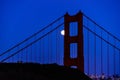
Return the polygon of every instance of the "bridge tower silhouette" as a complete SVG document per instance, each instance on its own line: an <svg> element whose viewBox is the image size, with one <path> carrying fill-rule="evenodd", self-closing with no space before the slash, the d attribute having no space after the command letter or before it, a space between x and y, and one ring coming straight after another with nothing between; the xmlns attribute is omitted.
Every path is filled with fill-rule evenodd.
<svg viewBox="0 0 120 80"><path fill-rule="evenodd" d="M80 71L84 72L84 58L83 54L84 56L83 51L83 15L80 11L79 13L73 16L70 16L67 12L66 15L64 17L64 23L65 21L64 26L65 30L64 43L64 65L66 66L70 66L68 67L72 66L76 66ZM70 34L71 30L70 32L70 23L72 23L73 22L77 22L77 35L73 36L75 35L71 36ZM77 49L77 53L73 53L78 55L77 56L76 58L71 58L70 55L71 51L70 53L71 49L70 51L71 48L70 47L71 44L78 44L76 45ZM72 27L74 27L73 25Z"/></svg>
<svg viewBox="0 0 120 80"><path fill-rule="evenodd" d="M81 71L87 74L88 75L92 75L92 74L96 75L100 75L103 73L108 76L111 76L115 74L120 74L120 39L118 38L98 24L93 20L87 16L82 12L77 13L77 14L72 16L67 13L66 14L61 16L53 21L49 24L22 41L18 43L17 43L12 47L6 50L5 52L1 53L0 54L0 63L16 63L21 61L27 63L32 63L47 64L51 64L55 63L59 65L71 67L76 67ZM63 36L61 36L60 31L64 29L65 31L65 35ZM75 24L75 25L72 24L76 23ZM75 31L75 35L74 33Z"/></svg>

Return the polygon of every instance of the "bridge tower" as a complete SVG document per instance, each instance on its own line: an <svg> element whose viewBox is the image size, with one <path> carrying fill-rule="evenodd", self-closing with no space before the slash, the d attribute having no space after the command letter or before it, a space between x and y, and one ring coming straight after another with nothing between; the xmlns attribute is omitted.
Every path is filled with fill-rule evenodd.
<svg viewBox="0 0 120 80"><path fill-rule="evenodd" d="M65 30L64 43L64 65L69 67L74 66L76 66L80 71L84 72L84 63L83 48L83 15L80 11L79 13L75 14L77 15L71 16L67 13L64 15L64 22L65 20L64 26ZM73 22L77 22L77 35L75 36L70 36L70 23L72 23ZM71 58L70 55L71 51L70 53L71 49L70 51L70 44L72 44L73 43L77 44L77 50L75 54L77 54L77 57L75 58Z"/></svg>

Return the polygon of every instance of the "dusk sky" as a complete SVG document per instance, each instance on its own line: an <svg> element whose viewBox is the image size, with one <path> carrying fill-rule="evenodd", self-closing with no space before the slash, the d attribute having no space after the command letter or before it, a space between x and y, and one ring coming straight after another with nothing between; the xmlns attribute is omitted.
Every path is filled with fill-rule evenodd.
<svg viewBox="0 0 120 80"><path fill-rule="evenodd" d="M120 27L119 29L120 21L120 1L118 0L78 0L38 0L0 0L0 53L11 47L17 43L23 40L37 31L41 29L53 21L57 18L63 15L67 12L71 15L73 15L80 11L81 11L96 22L97 23L102 26L110 32L119 38L120 36Z"/></svg>

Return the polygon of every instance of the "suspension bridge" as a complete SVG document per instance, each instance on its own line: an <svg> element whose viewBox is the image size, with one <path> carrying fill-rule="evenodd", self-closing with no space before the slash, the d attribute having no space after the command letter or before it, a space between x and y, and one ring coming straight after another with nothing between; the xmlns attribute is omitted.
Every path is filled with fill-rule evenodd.
<svg viewBox="0 0 120 80"><path fill-rule="evenodd" d="M93 74L96 75L100 75L104 73L106 75L110 76L114 74L119 74L120 76L120 39L119 39L111 33L98 24L83 13L81 12L80 12L75 15L71 16L67 13L64 15L55 20L51 23L46 26L42 29L30 36L21 42L17 44L11 48L0 54L0 62L3 63L14 63L21 62L26 63L33 62L31 63L50 64L55 63L59 65L69 66L70 67L77 68L83 72L89 75ZM66 34L62 35L61 36L61 31L64 30Z"/></svg>

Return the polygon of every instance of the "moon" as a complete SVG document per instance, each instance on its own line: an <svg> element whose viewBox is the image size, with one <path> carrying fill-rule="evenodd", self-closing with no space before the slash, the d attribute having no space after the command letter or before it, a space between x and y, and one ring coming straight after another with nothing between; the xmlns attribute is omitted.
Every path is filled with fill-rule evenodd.
<svg viewBox="0 0 120 80"><path fill-rule="evenodd" d="M63 35L65 35L65 31L63 30L61 30L61 35L65 36Z"/></svg>

